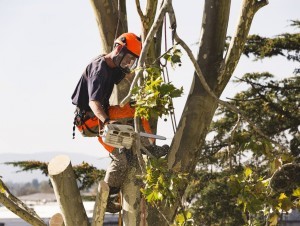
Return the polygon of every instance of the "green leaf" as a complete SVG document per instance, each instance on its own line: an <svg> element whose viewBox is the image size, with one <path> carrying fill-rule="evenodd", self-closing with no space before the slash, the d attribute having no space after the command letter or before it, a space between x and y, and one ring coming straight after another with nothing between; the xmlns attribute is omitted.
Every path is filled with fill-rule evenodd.
<svg viewBox="0 0 300 226"><path fill-rule="evenodd" d="M281 200L288 198L287 197L285 193L281 193L278 199Z"/></svg>
<svg viewBox="0 0 300 226"><path fill-rule="evenodd" d="M286 198L282 200L281 205L281 209L287 212L288 211L292 208L293 205L290 199L288 198Z"/></svg>
<svg viewBox="0 0 300 226"><path fill-rule="evenodd" d="M270 222L270 226L276 226L278 222L278 215L274 213L273 212L270 216L268 221Z"/></svg>
<svg viewBox="0 0 300 226"><path fill-rule="evenodd" d="M244 174L247 179L249 176L251 176L252 172L251 168L247 167L244 169Z"/></svg>
<svg viewBox="0 0 300 226"><path fill-rule="evenodd" d="M300 199L300 187L296 189L295 189L292 194L292 196L299 197Z"/></svg>
<svg viewBox="0 0 300 226"><path fill-rule="evenodd" d="M149 194L146 196L147 203L148 202L149 203L153 203L156 199L155 193L153 192Z"/></svg>

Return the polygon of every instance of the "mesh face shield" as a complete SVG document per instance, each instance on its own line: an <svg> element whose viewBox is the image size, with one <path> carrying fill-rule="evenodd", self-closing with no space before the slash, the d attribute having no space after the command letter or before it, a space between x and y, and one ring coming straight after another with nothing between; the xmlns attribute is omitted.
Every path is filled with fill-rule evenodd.
<svg viewBox="0 0 300 226"><path fill-rule="evenodd" d="M137 64L138 56L137 56L126 48L126 46L123 46L119 53L113 58L114 63L125 73L128 73L135 68Z"/></svg>

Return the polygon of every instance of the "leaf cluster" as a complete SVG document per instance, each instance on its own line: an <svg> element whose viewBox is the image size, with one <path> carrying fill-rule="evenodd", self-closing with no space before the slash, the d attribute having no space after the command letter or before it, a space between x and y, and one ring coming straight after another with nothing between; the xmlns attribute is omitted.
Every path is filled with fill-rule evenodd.
<svg viewBox="0 0 300 226"><path fill-rule="evenodd" d="M172 98L180 97L183 92L183 88L178 89L170 82L165 84L162 77L162 69L155 67L149 67L144 70L145 77L144 81L142 85L134 88L132 92L133 94L131 98L136 110L135 111L135 115L147 119L151 116L157 117L161 117L162 115L166 115L174 109L172 102Z"/></svg>
<svg viewBox="0 0 300 226"><path fill-rule="evenodd" d="M146 174L141 177L145 185L141 188L141 192L147 202L151 205L156 207L162 204L166 207L171 207L179 203L180 208L178 213L175 218L175 226L183 226L194 225L193 223L192 214L189 210L185 210L181 203L180 193L184 190L183 185L187 183L188 178L188 174L174 172L168 168L167 159L163 158L151 158L147 160L146 170Z"/></svg>
<svg viewBox="0 0 300 226"><path fill-rule="evenodd" d="M233 195L237 197L237 204L242 208L244 213L248 214L243 216L247 221L247 215L256 216L262 214L265 216L269 216L268 219L270 225L276 225L281 213L290 211L292 209L296 208L300 208L300 187L294 189L291 194L283 193L279 193L275 191L269 186L271 180L269 179L264 180L260 175L252 171L251 167L245 167L243 172L235 175L231 175L229 179L229 186L231 191Z"/></svg>
<svg viewBox="0 0 300 226"><path fill-rule="evenodd" d="M228 177L231 175L232 171L225 170L221 172L215 172L203 170L199 170L193 175L193 179L190 181L188 190L186 194L187 196L187 201L191 203L191 210L193 214L193 218L197 225L244 225L245 223L242 212L236 204L236 200L234 196L230 191L228 183ZM237 173L242 170L238 167L232 170Z"/></svg>
<svg viewBox="0 0 300 226"><path fill-rule="evenodd" d="M171 50L171 51L166 52L163 57L167 62L171 62L170 63L173 68L178 65L179 66L181 66L181 59L182 53L180 49L178 49L174 46Z"/></svg>
<svg viewBox="0 0 300 226"><path fill-rule="evenodd" d="M146 170L146 174L142 177L143 183L144 181L144 186L141 191L145 198L147 202L153 206L156 205L160 205L162 201L166 206L170 207L174 205L180 199L179 192L182 188L182 186L187 180L187 174L180 173L176 173L168 169L167 162L166 158L152 158L147 161Z"/></svg>

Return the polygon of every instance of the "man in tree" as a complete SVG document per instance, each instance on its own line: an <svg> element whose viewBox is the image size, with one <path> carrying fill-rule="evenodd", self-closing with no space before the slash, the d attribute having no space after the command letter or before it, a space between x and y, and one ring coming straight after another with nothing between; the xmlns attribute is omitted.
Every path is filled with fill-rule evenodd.
<svg viewBox="0 0 300 226"><path fill-rule="evenodd" d="M110 186L110 193L106 211L114 213L120 211L121 207L115 200L126 177L127 161L132 152L123 148L117 149L104 143L99 135L99 131L105 124L115 123L114 119L121 123L132 123L132 119L134 115L134 109L128 105L123 108L109 106L109 100L113 90L114 84L118 84L124 78L130 80L134 75L129 71L133 69L142 49L142 44L139 37L132 33L124 33L114 41L114 49L109 53L105 55L101 55L94 59L87 67L80 79L72 96L72 103L77 106L74 123L82 134L84 136L98 136L99 141L110 154L112 161L108 169L104 180ZM158 158L166 154L169 148L168 146L160 147L149 143L144 146Z"/></svg>

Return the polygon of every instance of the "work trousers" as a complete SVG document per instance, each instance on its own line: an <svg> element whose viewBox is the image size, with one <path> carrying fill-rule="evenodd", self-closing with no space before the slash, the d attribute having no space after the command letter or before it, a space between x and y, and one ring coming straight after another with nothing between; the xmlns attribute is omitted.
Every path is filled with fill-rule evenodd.
<svg viewBox="0 0 300 226"><path fill-rule="evenodd" d="M118 191L121 187L125 180L127 172L128 166L128 160L126 156L126 151L131 151L124 148L121 149L116 149L110 153L110 155L111 159L112 159L110 164L106 171L106 173L104 181L109 185L110 189L112 189L116 190L115 192L111 191L110 193L117 193Z"/></svg>

